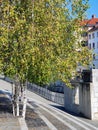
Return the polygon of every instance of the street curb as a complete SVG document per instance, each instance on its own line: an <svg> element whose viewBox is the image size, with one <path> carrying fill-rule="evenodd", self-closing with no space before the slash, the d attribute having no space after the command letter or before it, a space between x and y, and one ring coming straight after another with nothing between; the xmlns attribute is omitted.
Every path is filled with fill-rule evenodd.
<svg viewBox="0 0 98 130"><path fill-rule="evenodd" d="M18 118L18 120L20 124L21 130L28 130L28 128L24 118Z"/></svg>

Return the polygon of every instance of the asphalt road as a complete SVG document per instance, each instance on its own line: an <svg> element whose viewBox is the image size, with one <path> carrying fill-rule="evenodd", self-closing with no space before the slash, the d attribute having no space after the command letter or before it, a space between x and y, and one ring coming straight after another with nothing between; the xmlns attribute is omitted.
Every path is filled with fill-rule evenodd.
<svg viewBox="0 0 98 130"><path fill-rule="evenodd" d="M82 118L84 117L79 117L78 115L74 115L71 113L66 112L63 106L60 105L52 102L41 97L32 92L27 90L28 106L35 110L39 115L42 120L46 123L50 130L98 130L98 119L97 121L93 121L88 119ZM1 79L0 82L0 89L3 90L10 95L11 91L11 84Z"/></svg>

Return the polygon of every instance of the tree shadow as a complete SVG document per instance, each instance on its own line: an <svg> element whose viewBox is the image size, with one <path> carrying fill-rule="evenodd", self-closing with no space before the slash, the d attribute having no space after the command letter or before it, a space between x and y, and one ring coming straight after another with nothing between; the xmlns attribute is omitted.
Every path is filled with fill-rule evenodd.
<svg viewBox="0 0 98 130"><path fill-rule="evenodd" d="M73 112L66 109L62 106L58 105L53 105L49 104L53 107L56 108L62 112L64 112L76 117L83 117L84 119L84 114L83 116L80 112L79 114Z"/></svg>
<svg viewBox="0 0 98 130"><path fill-rule="evenodd" d="M1 90L0 91L0 114L3 113L12 113L12 102L11 101L5 93Z"/></svg>

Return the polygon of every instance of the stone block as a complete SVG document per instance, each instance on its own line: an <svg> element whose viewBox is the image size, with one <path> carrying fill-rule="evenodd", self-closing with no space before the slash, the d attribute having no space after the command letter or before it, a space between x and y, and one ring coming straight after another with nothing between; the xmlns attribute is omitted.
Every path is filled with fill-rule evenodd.
<svg viewBox="0 0 98 130"><path fill-rule="evenodd" d="M95 93L95 97L98 98L98 93L96 91Z"/></svg>
<svg viewBox="0 0 98 130"><path fill-rule="evenodd" d="M98 83L98 70L96 69L94 70L92 70L92 79L93 83L97 83L96 82Z"/></svg>
<svg viewBox="0 0 98 130"><path fill-rule="evenodd" d="M93 102L93 107L96 108L98 107L98 102L94 103Z"/></svg>
<svg viewBox="0 0 98 130"><path fill-rule="evenodd" d="M98 112L95 112L94 115L94 119L98 119Z"/></svg>
<svg viewBox="0 0 98 130"><path fill-rule="evenodd" d="M98 84L97 86L93 86L95 92L98 92Z"/></svg>
<svg viewBox="0 0 98 130"><path fill-rule="evenodd" d="M93 108L93 113L98 112L98 107L94 107L96 108Z"/></svg>
<svg viewBox="0 0 98 130"><path fill-rule="evenodd" d="M98 98L94 98L93 101L95 103L97 103L98 102Z"/></svg>

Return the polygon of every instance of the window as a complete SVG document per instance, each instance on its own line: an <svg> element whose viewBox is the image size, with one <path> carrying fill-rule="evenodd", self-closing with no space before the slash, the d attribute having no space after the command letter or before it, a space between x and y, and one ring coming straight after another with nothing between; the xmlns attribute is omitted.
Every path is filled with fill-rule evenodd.
<svg viewBox="0 0 98 130"><path fill-rule="evenodd" d="M88 46L88 42L86 41L81 41L81 44L83 47Z"/></svg>
<svg viewBox="0 0 98 130"><path fill-rule="evenodd" d="M93 43L93 49L95 49L95 43Z"/></svg>
<svg viewBox="0 0 98 130"><path fill-rule="evenodd" d="M95 34L93 32L92 34L92 38L95 38Z"/></svg>
<svg viewBox="0 0 98 130"><path fill-rule="evenodd" d="M95 69L95 65L93 63L93 69Z"/></svg>
<svg viewBox="0 0 98 130"><path fill-rule="evenodd" d="M89 37L90 40L91 38L91 34L90 33L88 37Z"/></svg>
<svg viewBox="0 0 98 130"><path fill-rule="evenodd" d="M98 36L98 31L97 33L97 38Z"/></svg>
<svg viewBox="0 0 98 130"><path fill-rule="evenodd" d="M82 37L86 37L87 36L87 32L83 32L82 35Z"/></svg>
<svg viewBox="0 0 98 130"><path fill-rule="evenodd" d="M95 54L93 54L93 60L95 60Z"/></svg>
<svg viewBox="0 0 98 130"><path fill-rule="evenodd" d="M91 49L91 42L89 45L89 49Z"/></svg>

